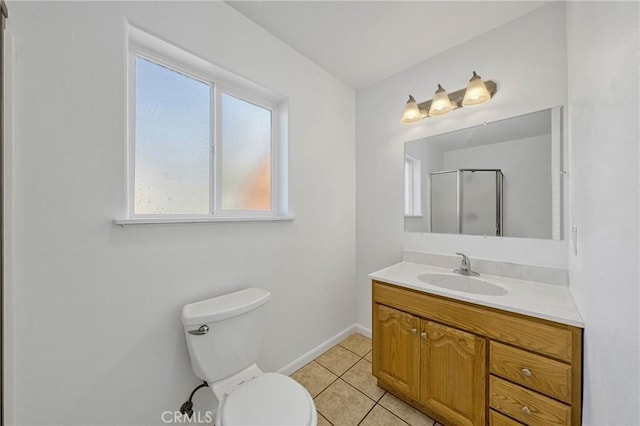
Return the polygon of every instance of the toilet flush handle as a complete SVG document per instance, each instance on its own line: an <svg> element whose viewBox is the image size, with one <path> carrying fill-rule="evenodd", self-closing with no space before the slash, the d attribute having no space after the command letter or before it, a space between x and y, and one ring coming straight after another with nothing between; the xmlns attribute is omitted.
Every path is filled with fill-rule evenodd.
<svg viewBox="0 0 640 426"><path fill-rule="evenodd" d="M210 328L206 325L202 325L196 330L189 330L188 333L194 335L204 335L208 333L209 329Z"/></svg>

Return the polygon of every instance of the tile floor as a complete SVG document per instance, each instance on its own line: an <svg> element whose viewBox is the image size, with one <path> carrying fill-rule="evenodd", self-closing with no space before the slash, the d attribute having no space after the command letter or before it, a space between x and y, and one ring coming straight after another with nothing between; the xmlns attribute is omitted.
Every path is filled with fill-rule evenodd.
<svg viewBox="0 0 640 426"><path fill-rule="evenodd" d="M356 333L350 336L291 375L307 389L314 399L318 413L318 426L332 425L337 426L407 426L440 426L436 422L377 386L375 377L371 375L371 339Z"/></svg>

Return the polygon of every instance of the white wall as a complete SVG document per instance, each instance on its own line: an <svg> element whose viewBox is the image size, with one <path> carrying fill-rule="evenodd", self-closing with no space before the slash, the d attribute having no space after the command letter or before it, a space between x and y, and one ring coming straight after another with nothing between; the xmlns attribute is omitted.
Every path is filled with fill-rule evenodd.
<svg viewBox="0 0 640 426"><path fill-rule="evenodd" d="M403 233L403 142L431 135L566 104L567 95L566 42L566 5L554 2L531 13L448 50L371 87L358 91L356 106L357 158L357 240L358 323L368 326L371 322L369 273L400 261L403 248L448 253L462 251L472 257L567 268L567 242L561 241L435 234ZM438 82L451 92L464 88L474 69L483 77L498 82L498 92L491 102L475 108L463 108L443 117L429 118L412 125L400 124L402 109L410 92L420 102L432 97Z"/></svg>
<svg viewBox="0 0 640 426"><path fill-rule="evenodd" d="M177 410L199 380L191 372L179 314L183 304L249 286L259 286L272 291L269 330L259 364L266 370L278 369L354 323L355 263L355 94L352 90L222 2L177 3L163 2L11 2L8 32L15 35L17 50L13 146L14 222L9 224L9 238L15 242L10 286L15 307L7 311L16 359L12 369L15 407L8 407L8 424L33 425L78 424L131 425L160 424L163 410ZM125 18L143 29L289 98L290 162L290 196L294 222L193 224L120 228L111 222L125 214ZM202 396L196 406L204 409Z"/></svg>
<svg viewBox="0 0 640 426"><path fill-rule="evenodd" d="M639 219L639 178L639 78L639 6L637 2L570 2L568 9L569 126L571 149L571 221L578 229L577 256L570 256L570 287L585 321L584 390L584 425L640 425L639 403L640 399L639 293Z"/></svg>

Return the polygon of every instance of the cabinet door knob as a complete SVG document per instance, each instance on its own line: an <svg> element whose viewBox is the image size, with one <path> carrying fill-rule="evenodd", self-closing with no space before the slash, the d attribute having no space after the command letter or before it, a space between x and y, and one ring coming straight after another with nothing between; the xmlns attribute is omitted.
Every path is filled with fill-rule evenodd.
<svg viewBox="0 0 640 426"><path fill-rule="evenodd" d="M527 415L531 415L531 411L527 406L523 406L521 410L522 410L523 413Z"/></svg>
<svg viewBox="0 0 640 426"><path fill-rule="evenodd" d="M527 377L531 377L532 374L530 370L526 368L524 368L520 371L522 372L523 376Z"/></svg>
<svg viewBox="0 0 640 426"><path fill-rule="evenodd" d="M411 334L415 334L413 335L417 334L417 330L418 329L414 328L410 330Z"/></svg>
<svg viewBox="0 0 640 426"><path fill-rule="evenodd" d="M425 339L427 338L427 333L423 331L422 333L421 331L421 337Z"/></svg>

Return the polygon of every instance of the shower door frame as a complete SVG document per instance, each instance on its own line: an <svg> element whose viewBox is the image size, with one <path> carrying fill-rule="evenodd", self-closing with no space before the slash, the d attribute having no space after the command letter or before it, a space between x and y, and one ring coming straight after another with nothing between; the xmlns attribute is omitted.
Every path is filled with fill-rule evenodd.
<svg viewBox="0 0 640 426"><path fill-rule="evenodd" d="M461 211L462 209L462 200L464 189L462 183L462 172L494 172L496 175L496 216L495 227L496 231L495 236L503 236L503 189L504 175L500 169L481 169L475 168L473 169L456 169L434 172L430 172L428 176L450 173L456 173L456 213L457 217L456 224L456 234L462 235L463 224ZM430 189L433 183L430 178L429 195L431 199L430 202L430 209L433 210L433 191ZM433 215L430 211L429 223L430 221L430 228L433 233Z"/></svg>
<svg viewBox="0 0 640 426"><path fill-rule="evenodd" d="M5 113L4 100L4 33L7 17L8 19L8 10L4 0L0 0L0 426L5 424L5 400L4 383L5 376L4 365L4 354L5 350L4 339L4 283L4 217L3 213L4 209L4 138L5 126L4 117Z"/></svg>

